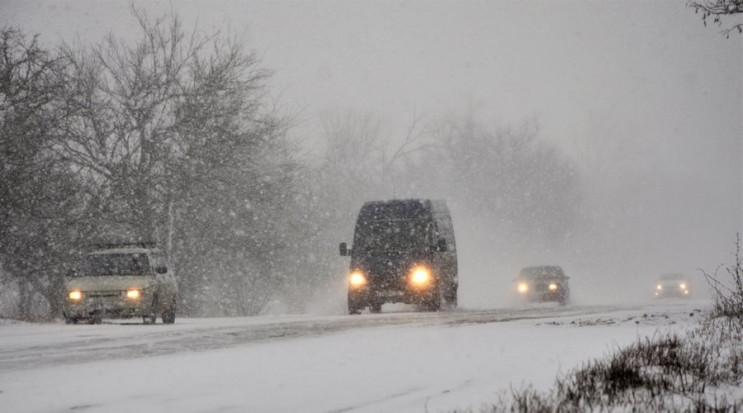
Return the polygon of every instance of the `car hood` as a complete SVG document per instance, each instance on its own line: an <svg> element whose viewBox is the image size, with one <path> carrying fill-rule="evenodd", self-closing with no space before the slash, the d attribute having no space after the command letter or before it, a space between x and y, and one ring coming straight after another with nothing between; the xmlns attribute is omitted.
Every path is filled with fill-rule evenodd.
<svg viewBox="0 0 743 413"><path fill-rule="evenodd" d="M111 291L116 290L120 291L132 288L146 289L154 284L154 277L150 276L97 276L93 277L80 277L70 278L66 280L66 285L68 290L77 289L84 291Z"/></svg>
<svg viewBox="0 0 743 413"><path fill-rule="evenodd" d="M542 284L547 284L554 283L559 284L564 283L564 280L558 279L560 278L544 279L534 279L524 278L520 278L516 280L516 283Z"/></svg>
<svg viewBox="0 0 743 413"><path fill-rule="evenodd" d="M656 284L659 284L665 287L666 286L679 286L682 284L689 285L689 282L684 280L663 280L661 281L656 281Z"/></svg>

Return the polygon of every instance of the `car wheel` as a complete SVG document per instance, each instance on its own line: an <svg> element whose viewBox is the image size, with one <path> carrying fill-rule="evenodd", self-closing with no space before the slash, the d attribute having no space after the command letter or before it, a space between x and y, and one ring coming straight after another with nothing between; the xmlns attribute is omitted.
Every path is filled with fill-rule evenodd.
<svg viewBox="0 0 743 413"><path fill-rule="evenodd" d="M424 303L422 311L434 312L438 311L442 308L441 303L438 299L434 299Z"/></svg>
<svg viewBox="0 0 743 413"><path fill-rule="evenodd" d="M362 307L358 305L355 301L356 300L352 300L349 298L348 302L348 306L349 314L352 315L357 315L361 313L361 311Z"/></svg>
<svg viewBox="0 0 743 413"><path fill-rule="evenodd" d="M174 302L169 309L168 309L161 314L161 316L163 324L172 324L175 322L176 314L176 306L175 302Z"/></svg>
<svg viewBox="0 0 743 413"><path fill-rule="evenodd" d="M382 303L377 302L369 304L369 308L371 313L381 313L382 305Z"/></svg>
<svg viewBox="0 0 743 413"><path fill-rule="evenodd" d="M452 286L450 285L446 291L443 298L444 308L447 310L452 310L456 309L457 305L457 289L456 285Z"/></svg>
<svg viewBox="0 0 743 413"><path fill-rule="evenodd" d="M445 303L443 296L442 289L439 287L428 299L421 302L418 307L420 311L424 311L435 312L440 310Z"/></svg>
<svg viewBox="0 0 743 413"><path fill-rule="evenodd" d="M143 323L146 324L155 324L157 316L155 315L151 315L149 316L143 316Z"/></svg>
<svg viewBox="0 0 743 413"><path fill-rule="evenodd" d="M355 294L353 294L349 291L347 298L347 302L349 314L353 315L357 315L361 313L361 310L367 305Z"/></svg>
<svg viewBox="0 0 743 413"><path fill-rule="evenodd" d="M66 317L64 318L65 324L77 324L77 319L75 318L70 317Z"/></svg>

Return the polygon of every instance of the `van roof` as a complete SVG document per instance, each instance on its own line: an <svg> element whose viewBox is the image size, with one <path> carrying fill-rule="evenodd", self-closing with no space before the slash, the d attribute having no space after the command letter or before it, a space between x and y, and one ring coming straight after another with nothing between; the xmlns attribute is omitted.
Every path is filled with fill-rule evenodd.
<svg viewBox="0 0 743 413"><path fill-rule="evenodd" d="M96 254L94 255L113 254L123 254L140 253L144 253L156 251L156 249L149 248L135 247L119 247L121 248L98 249L90 252L89 255Z"/></svg>
<svg viewBox="0 0 743 413"><path fill-rule="evenodd" d="M432 204L430 200L422 199L407 199L405 200L375 201L367 202L363 205L359 213L359 218L363 220L402 220L427 219L432 216Z"/></svg>

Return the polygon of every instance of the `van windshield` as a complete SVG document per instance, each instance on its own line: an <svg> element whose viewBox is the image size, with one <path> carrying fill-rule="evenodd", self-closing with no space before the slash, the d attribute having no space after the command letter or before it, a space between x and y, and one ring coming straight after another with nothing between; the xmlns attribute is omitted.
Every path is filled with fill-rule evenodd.
<svg viewBox="0 0 743 413"><path fill-rule="evenodd" d="M82 262L79 269L78 275L83 277L96 276L133 275L150 275L148 256L143 253L114 253L112 254L92 254L85 257Z"/></svg>
<svg viewBox="0 0 743 413"><path fill-rule="evenodd" d="M420 249L425 248L431 245L431 234L432 226L429 220L388 220L386 221L372 221L360 222L356 229L354 244L354 249L361 251L380 251L401 250Z"/></svg>

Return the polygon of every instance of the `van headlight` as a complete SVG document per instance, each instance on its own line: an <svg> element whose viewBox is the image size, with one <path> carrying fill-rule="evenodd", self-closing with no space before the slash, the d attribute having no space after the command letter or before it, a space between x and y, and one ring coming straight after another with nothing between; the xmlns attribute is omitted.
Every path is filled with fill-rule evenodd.
<svg viewBox="0 0 743 413"><path fill-rule="evenodd" d="M410 281L412 285L419 286L426 286L430 283L432 278L430 269L424 266L416 266L411 270L410 275Z"/></svg>
<svg viewBox="0 0 743 413"><path fill-rule="evenodd" d="M548 289L551 291L556 291L558 289L558 285L555 283L551 283L548 285Z"/></svg>
<svg viewBox="0 0 743 413"><path fill-rule="evenodd" d="M529 288L527 283L525 282L519 282L517 285L517 291L522 294L524 294L528 292Z"/></svg>
<svg viewBox="0 0 743 413"><path fill-rule="evenodd" d="M72 301L79 301L82 299L83 295L83 293L79 290L73 290L68 292L68 298Z"/></svg>
<svg viewBox="0 0 743 413"><path fill-rule="evenodd" d="M367 280L362 271L356 270L358 271L353 271L349 276L348 280L349 286L353 287L354 288L359 288L367 284Z"/></svg>

